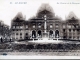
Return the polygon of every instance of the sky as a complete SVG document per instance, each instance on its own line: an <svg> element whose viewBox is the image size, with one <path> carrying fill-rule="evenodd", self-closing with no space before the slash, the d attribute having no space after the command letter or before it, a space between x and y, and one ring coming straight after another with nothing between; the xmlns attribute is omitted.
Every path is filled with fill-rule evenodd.
<svg viewBox="0 0 80 60"><path fill-rule="evenodd" d="M61 17L64 21L66 16L67 17L72 10L76 16L80 19L80 0L0 0L0 20L4 21L4 23L10 26L11 24L11 20L16 16L18 12L22 12L23 16L26 16L26 20L27 20L32 17L35 16L36 16L36 14L39 9L41 5L41 4L45 4L43 3L48 4L53 8L53 13L54 11L55 15Z"/></svg>

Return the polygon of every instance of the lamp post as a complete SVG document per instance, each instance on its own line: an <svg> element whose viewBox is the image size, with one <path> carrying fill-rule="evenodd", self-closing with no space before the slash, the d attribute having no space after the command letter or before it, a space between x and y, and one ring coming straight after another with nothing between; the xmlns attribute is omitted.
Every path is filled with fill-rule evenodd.
<svg viewBox="0 0 80 60"><path fill-rule="evenodd" d="M48 16L44 15L44 37L46 37L46 33L47 25L46 21L47 21L46 17Z"/></svg>
<svg viewBox="0 0 80 60"><path fill-rule="evenodd" d="M46 16L45 14L44 19L45 20L44 27L45 31L44 31L46 34L46 19L47 21Z"/></svg>

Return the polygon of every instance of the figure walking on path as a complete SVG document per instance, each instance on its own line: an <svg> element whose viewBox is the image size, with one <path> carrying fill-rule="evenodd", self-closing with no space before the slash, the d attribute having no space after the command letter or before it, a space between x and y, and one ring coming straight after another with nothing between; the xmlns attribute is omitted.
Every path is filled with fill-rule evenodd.
<svg viewBox="0 0 80 60"><path fill-rule="evenodd" d="M1 42L3 42L2 36L1 38Z"/></svg>

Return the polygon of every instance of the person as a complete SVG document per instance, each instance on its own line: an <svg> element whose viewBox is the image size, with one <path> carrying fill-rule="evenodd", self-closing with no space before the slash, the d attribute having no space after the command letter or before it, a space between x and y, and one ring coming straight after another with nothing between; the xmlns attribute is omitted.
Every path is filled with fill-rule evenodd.
<svg viewBox="0 0 80 60"><path fill-rule="evenodd" d="M1 38L1 42L3 42L2 36Z"/></svg>
<svg viewBox="0 0 80 60"><path fill-rule="evenodd" d="M10 41L11 43L11 39L10 37Z"/></svg>

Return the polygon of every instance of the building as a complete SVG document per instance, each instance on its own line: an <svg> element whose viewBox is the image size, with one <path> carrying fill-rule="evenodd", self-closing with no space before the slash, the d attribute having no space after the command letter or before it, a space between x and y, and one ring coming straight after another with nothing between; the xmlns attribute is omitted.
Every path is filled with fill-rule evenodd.
<svg viewBox="0 0 80 60"><path fill-rule="evenodd" d="M55 38L64 39L74 39L79 40L80 38L80 28L79 30L80 26L79 19L78 19L74 17L73 17L69 19L64 20L66 21L61 21L63 20L59 17L55 16L55 14L52 9L48 4L44 4L44 6L42 5L40 9L38 11L35 17L33 17L27 20L23 17L21 13L20 13L12 20L11 25L11 32L12 30L11 34L12 38L16 40L27 39L41 39L45 37L51 39L57 39Z"/></svg>

